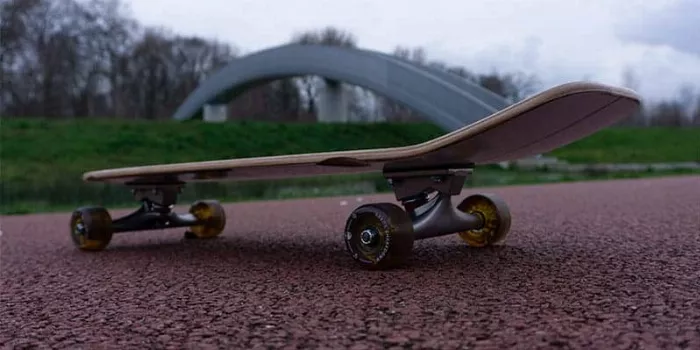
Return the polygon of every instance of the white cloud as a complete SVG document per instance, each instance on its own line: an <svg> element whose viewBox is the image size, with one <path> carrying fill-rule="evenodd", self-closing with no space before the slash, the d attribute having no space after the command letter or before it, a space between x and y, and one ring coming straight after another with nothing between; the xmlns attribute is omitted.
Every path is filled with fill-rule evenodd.
<svg viewBox="0 0 700 350"><path fill-rule="evenodd" d="M430 58L462 65L471 70L485 72L494 69L501 71L519 70L537 75L547 87L570 80L588 79L619 85L625 67L633 68L640 82L639 90L644 96L653 99L675 96L681 84L700 82L700 50L694 51L700 41L688 34L688 28L699 27L688 12L700 13L700 2L693 0L610 0L568 1L546 0L471 1L425 0L340 1L326 0L243 0L234 2L223 0L131 0L131 6L137 18L144 24L165 26L182 33L195 34L232 43L247 53L285 43L294 32L331 25L348 30L355 34L363 48L389 52L397 45L424 46ZM657 22L652 21L658 13L663 14ZM679 23L671 27L667 23Z"/></svg>
<svg viewBox="0 0 700 350"><path fill-rule="evenodd" d="M665 7L652 12L646 12L635 18L631 18L618 26L618 34L624 38L646 44L667 46L686 53L700 56L700 3L696 0L678 0Z"/></svg>

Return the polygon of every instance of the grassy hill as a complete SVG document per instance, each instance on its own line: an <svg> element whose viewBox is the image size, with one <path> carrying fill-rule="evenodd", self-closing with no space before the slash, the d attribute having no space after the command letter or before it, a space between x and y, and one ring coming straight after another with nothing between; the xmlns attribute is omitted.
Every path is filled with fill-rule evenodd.
<svg viewBox="0 0 700 350"><path fill-rule="evenodd" d="M120 200L128 200L128 195L122 199L123 189L107 189L84 184L80 180L80 175L86 171L114 167L299 153L400 146L422 142L443 134L442 130L430 124L284 124L249 122L210 124L200 122L138 121L96 119L66 120L55 121L42 119L4 119L0 125L0 153L3 206L10 201L38 200L61 201L69 197L74 198L65 202L81 201L98 195L101 200L115 196ZM611 128L555 151L552 155L571 162L663 162L700 161L700 128ZM238 186L237 191L253 191L244 196L254 197L267 190L261 186L255 191ZM311 183L323 180L302 180Z"/></svg>
<svg viewBox="0 0 700 350"><path fill-rule="evenodd" d="M74 121L20 120L2 120L0 131L1 146L0 157L3 163L3 180L18 180L33 177L42 178L47 175L78 174L91 169L175 162L341 150L399 146L422 142L445 133L432 124L284 124L248 122L215 124L196 122L185 123L87 119ZM610 128L555 151L551 154L571 162L659 162L700 161L700 128Z"/></svg>

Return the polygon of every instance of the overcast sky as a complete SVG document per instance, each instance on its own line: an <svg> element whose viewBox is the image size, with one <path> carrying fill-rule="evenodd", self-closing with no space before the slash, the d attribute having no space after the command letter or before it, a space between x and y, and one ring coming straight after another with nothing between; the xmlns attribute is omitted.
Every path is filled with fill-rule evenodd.
<svg viewBox="0 0 700 350"><path fill-rule="evenodd" d="M389 52L397 45L424 47L430 59L437 59L478 72L501 71L521 71L537 75L545 88L567 81L585 79L621 85L623 72L627 67L634 70L638 84L635 88L649 99L675 97L682 84L692 84L700 94L700 0L504 0L498 1L476 0L467 1L447 0L198 0L127 0L133 13L143 24L167 27L178 33L198 35L231 43L246 53L286 43L295 32L331 25L351 31L363 48Z"/></svg>

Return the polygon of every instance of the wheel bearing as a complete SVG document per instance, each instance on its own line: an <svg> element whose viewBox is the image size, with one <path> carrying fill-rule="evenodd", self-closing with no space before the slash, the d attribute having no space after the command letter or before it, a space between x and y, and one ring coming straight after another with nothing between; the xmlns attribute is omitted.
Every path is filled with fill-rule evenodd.
<svg viewBox="0 0 700 350"><path fill-rule="evenodd" d="M466 198L456 207L460 211L481 217L483 224L481 228L459 232L458 236L471 247L483 247L503 244L511 226L511 216L508 208L504 201L496 195L490 194L476 194Z"/></svg>

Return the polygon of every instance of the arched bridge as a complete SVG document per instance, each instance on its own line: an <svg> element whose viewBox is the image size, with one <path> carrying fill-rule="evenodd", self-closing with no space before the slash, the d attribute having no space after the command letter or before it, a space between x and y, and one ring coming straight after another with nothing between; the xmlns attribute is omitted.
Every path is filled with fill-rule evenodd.
<svg viewBox="0 0 700 350"><path fill-rule="evenodd" d="M504 108L509 105L505 99L474 83L450 73L431 67L423 67L393 56L373 51L330 46L291 44L265 50L237 59L211 76L189 95L173 115L174 119L183 120L200 116L205 105L227 103L250 87L280 79L308 75L315 75L365 88L412 109L447 131L455 130Z"/></svg>

